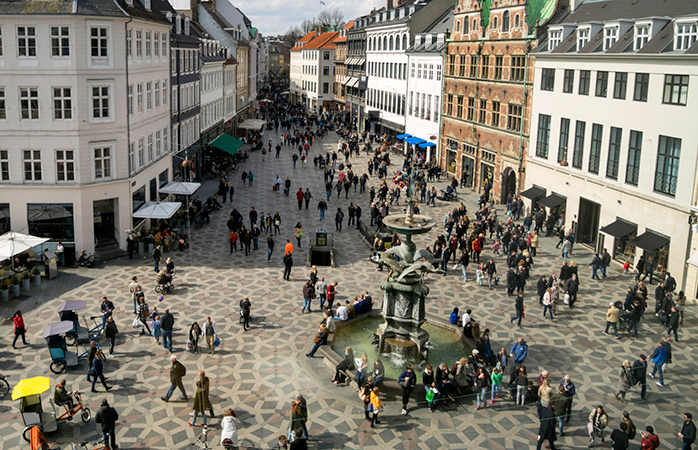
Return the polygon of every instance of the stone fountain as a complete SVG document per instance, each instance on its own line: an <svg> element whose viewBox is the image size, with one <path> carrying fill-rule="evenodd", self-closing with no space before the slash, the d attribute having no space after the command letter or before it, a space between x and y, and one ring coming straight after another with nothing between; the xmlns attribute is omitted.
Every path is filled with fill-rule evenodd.
<svg viewBox="0 0 698 450"><path fill-rule="evenodd" d="M441 269L435 269L433 263L440 262L425 250L417 250L411 236L427 233L435 226L435 221L425 216L414 214L413 209L414 202L409 200L407 214L390 215L383 219L383 224L395 233L405 236L400 245L378 254L373 260L376 264L383 264L390 268L388 279L380 285L385 292L382 307L382 315L386 321L379 328L377 332L379 340L379 352L398 355L405 358L420 360L427 358L426 344L430 336L421 326L426 322L425 311L425 300L430 290L424 283L423 276L424 272L441 273Z"/></svg>

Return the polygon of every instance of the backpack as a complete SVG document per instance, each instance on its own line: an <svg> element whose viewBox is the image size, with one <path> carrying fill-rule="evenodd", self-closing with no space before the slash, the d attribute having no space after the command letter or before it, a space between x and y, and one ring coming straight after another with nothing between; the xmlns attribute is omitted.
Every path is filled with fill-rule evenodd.
<svg viewBox="0 0 698 450"><path fill-rule="evenodd" d="M344 216L345 215L341 212L340 211L337 215L337 220L341 222L343 220Z"/></svg>

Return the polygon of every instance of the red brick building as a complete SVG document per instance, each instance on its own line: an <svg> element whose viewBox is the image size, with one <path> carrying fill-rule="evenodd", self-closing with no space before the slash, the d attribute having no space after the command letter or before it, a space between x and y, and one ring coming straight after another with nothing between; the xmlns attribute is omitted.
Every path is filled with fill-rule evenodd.
<svg viewBox="0 0 698 450"><path fill-rule="evenodd" d="M492 183L491 199L503 203L509 193L516 194L523 188L529 137L534 62L530 53L537 44L536 34L540 35L542 28L556 11L568 7L556 5L564 0L484 0L459 0L455 13L453 29L445 54L444 104L441 135L442 145L441 167L459 179L465 176L467 186L480 193L487 179Z"/></svg>

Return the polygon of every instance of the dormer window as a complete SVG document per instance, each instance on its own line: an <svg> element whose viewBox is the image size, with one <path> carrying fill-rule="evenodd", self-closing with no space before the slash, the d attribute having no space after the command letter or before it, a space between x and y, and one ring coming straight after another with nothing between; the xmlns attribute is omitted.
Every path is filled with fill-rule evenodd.
<svg viewBox="0 0 698 450"><path fill-rule="evenodd" d="M170 22L172 22L173 15L172 13L168 11L166 14L166 19Z"/></svg>
<svg viewBox="0 0 698 450"><path fill-rule="evenodd" d="M604 27L604 39L603 50L606 51L610 49L618 40L618 32L619 30L617 26Z"/></svg>
<svg viewBox="0 0 698 450"><path fill-rule="evenodd" d="M151 11L151 0L144 0L144 6L147 11Z"/></svg>
<svg viewBox="0 0 698 450"><path fill-rule="evenodd" d="M577 31L577 42L576 51L580 51L582 48L588 44L590 37L590 29L588 28L579 28Z"/></svg>
<svg viewBox="0 0 698 450"><path fill-rule="evenodd" d="M698 39L698 22L694 21L693 22L675 23L674 50L688 50Z"/></svg>
<svg viewBox="0 0 698 450"><path fill-rule="evenodd" d="M552 51L560 45L562 41L563 31L564 30L550 30L549 33L548 47L548 51Z"/></svg>
<svg viewBox="0 0 698 450"><path fill-rule="evenodd" d="M646 45L649 40L650 36L650 24L644 24L642 25L635 25L634 36L634 51L638 51L642 49Z"/></svg>
<svg viewBox="0 0 698 450"><path fill-rule="evenodd" d="M190 19L188 18L186 18L184 22L184 33L185 35L189 35L190 31Z"/></svg>
<svg viewBox="0 0 698 450"><path fill-rule="evenodd" d="M182 29L181 20L182 18L179 14L176 18L176 34L180 34L182 33Z"/></svg>

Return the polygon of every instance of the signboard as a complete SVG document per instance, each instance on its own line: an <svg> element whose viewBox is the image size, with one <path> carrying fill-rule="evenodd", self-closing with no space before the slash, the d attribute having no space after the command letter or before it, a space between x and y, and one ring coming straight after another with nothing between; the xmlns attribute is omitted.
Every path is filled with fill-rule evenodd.
<svg viewBox="0 0 698 450"><path fill-rule="evenodd" d="M328 234L326 229L317 229L316 232L316 246L326 246L327 244L327 236Z"/></svg>
<svg viewBox="0 0 698 450"><path fill-rule="evenodd" d="M367 90L368 78L366 75L360 75L359 78L358 89L361 90Z"/></svg>

